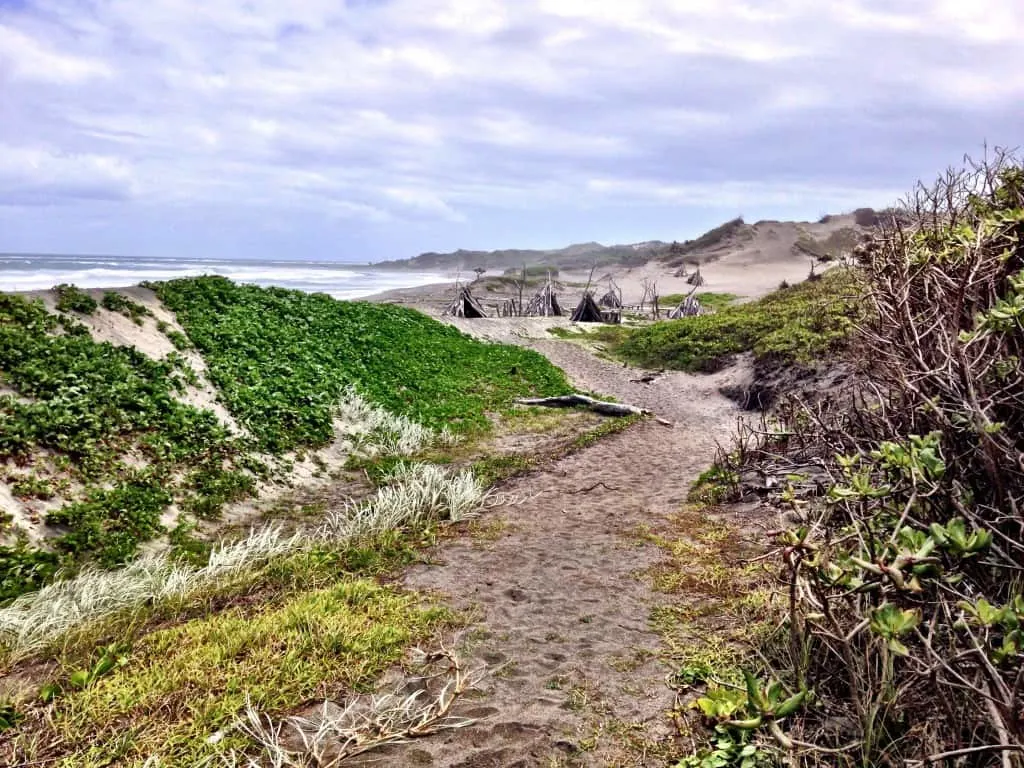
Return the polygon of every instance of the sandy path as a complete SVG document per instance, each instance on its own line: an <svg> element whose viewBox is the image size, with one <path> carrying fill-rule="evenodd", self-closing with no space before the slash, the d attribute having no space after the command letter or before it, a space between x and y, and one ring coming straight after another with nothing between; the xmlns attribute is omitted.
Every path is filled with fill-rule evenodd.
<svg viewBox="0 0 1024 768"><path fill-rule="evenodd" d="M477 610L483 631L473 644L471 664L505 665L484 681L479 695L463 703L463 714L487 717L472 728L427 739L382 756L384 764L476 767L660 765L636 743L666 737L671 731L666 715L674 698L664 682L668 668L657 659L660 638L648 627L648 616L663 597L653 592L641 573L662 559L662 552L634 535L641 524L655 525L679 508L693 479L713 458L716 437L727 437L737 411L716 389L742 373L735 369L707 378L672 372L647 385L630 382L639 372L599 359L574 344L542 339L531 344L566 370L579 388L599 391L650 409L677 423L673 430L646 422L556 463L549 470L520 479L504 490L528 502L490 513L507 523L495 541L461 540L445 544L434 553L433 563L413 568L404 579L408 587L442 594L454 607ZM580 493L600 480L607 484Z"/></svg>

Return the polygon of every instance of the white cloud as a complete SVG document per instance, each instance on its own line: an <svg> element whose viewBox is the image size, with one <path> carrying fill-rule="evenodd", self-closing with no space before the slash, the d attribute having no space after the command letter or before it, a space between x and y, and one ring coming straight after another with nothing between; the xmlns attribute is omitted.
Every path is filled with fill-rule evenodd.
<svg viewBox="0 0 1024 768"><path fill-rule="evenodd" d="M871 186L839 186L793 182L766 183L759 181L734 180L722 182L679 184L665 183L658 180L632 179L599 179L588 180L588 188L598 194L607 196L620 202L669 202L680 205L713 208L732 208L738 210L753 204L761 206L798 207L818 206L827 211L844 211L863 206L883 206L897 199L904 191L900 188L882 189Z"/></svg>
<svg viewBox="0 0 1024 768"><path fill-rule="evenodd" d="M53 50L46 44L14 28L0 24L0 72L6 69L17 79L29 81L76 84L95 78L110 78L113 74L113 68L102 60L59 53Z"/></svg>
<svg viewBox="0 0 1024 768"><path fill-rule="evenodd" d="M92 154L57 153L36 147L0 144L0 205L37 205L50 202L61 203L76 199L104 199L109 200L126 199L132 196L135 182L132 170L127 163L116 157Z"/></svg>

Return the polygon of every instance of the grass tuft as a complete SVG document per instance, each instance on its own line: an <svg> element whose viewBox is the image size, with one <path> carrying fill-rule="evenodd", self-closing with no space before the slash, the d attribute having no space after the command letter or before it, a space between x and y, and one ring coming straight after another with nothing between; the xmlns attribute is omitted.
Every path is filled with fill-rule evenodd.
<svg viewBox="0 0 1024 768"><path fill-rule="evenodd" d="M198 566L176 561L166 554L141 556L118 571L87 569L76 578L56 582L37 592L25 594L0 611L0 648L11 662L51 649L70 633L86 631L91 625L102 624L130 614L214 590L221 591L237 580L244 584L260 566L321 545L340 547L362 539L442 520L456 522L469 519L487 502L486 488L469 472L454 474L433 464L400 465L377 494L364 502L347 504L330 513L317 532L285 536L278 527L257 528L242 540L212 548L207 564Z"/></svg>
<svg viewBox="0 0 1024 768"><path fill-rule="evenodd" d="M472 472L466 471L455 474L435 464L398 464L378 492L368 500L360 503L351 502L336 510L330 511L320 530L320 535L327 539L346 539L377 534L404 526L416 526L428 520L444 520L459 522L474 516L484 503L487 496L486 488Z"/></svg>

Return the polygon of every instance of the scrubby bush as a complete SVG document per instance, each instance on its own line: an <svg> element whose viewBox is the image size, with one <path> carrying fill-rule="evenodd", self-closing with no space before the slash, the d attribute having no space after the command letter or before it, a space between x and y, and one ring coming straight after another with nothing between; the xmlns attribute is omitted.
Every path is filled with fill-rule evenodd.
<svg viewBox="0 0 1024 768"><path fill-rule="evenodd" d="M63 312L76 312L87 315L93 314L98 306L97 302L87 293L72 284L61 284L54 287L53 290L57 297L56 310Z"/></svg>
<svg viewBox="0 0 1024 768"><path fill-rule="evenodd" d="M1024 591L1024 220L1024 166L1002 154L994 161L948 173L934 188L920 188L901 212L858 252L870 307L853 346L864 372L848 392L809 409L792 405L757 450L738 453L745 464L782 477L775 501L788 506L793 525L779 535L781 564L787 585L789 645L774 672L815 703L775 735L778 743L801 753L804 764L864 766L927 765L1015 766L1024 752Z"/></svg>
<svg viewBox="0 0 1024 768"><path fill-rule="evenodd" d="M142 325L144 317L153 315L144 305L130 299L122 294L112 291L106 291L102 297L101 304L105 309L122 314L131 319L138 325Z"/></svg>
<svg viewBox="0 0 1024 768"><path fill-rule="evenodd" d="M872 227L876 226L881 222L881 218L877 212L871 208L858 208L853 213L855 222L858 226L867 227Z"/></svg>

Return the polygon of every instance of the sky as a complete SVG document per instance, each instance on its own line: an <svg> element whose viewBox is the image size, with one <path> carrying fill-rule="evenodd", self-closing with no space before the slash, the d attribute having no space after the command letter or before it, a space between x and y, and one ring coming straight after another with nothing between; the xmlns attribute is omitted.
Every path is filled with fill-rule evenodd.
<svg viewBox="0 0 1024 768"><path fill-rule="evenodd" d="M608 244L691 238L728 218L806 220L863 206L883 207L983 146L1018 146L1024 122L1024 1L1007 0L301 0L0 0L0 252L96 253L169 257L317 258L364 262L460 248L546 248L593 240Z"/></svg>

